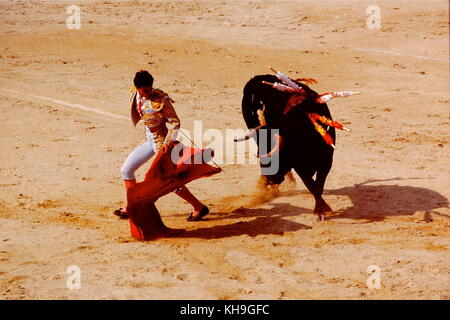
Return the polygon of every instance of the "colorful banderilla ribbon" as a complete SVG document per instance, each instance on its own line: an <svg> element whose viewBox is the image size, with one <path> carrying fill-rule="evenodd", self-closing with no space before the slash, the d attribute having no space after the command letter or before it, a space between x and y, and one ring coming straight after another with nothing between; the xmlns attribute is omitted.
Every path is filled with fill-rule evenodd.
<svg viewBox="0 0 450 320"><path fill-rule="evenodd" d="M341 124L326 117L327 116L320 115L316 113L308 113L308 115L310 119L313 118L316 120L318 120L324 124L328 126L331 126L341 130L344 130L349 132L352 131L348 128L347 128Z"/></svg>
<svg viewBox="0 0 450 320"><path fill-rule="evenodd" d="M336 148L334 144L334 140L333 139L328 133L316 120L318 117L322 117L317 114L313 114L309 113L307 115L314 126L316 131L321 135L324 140L326 144L330 145L334 149ZM332 121L331 120L327 118L328 121Z"/></svg>
<svg viewBox="0 0 450 320"><path fill-rule="evenodd" d="M337 147L335 147L333 139L328 133L317 121L319 121L325 125L334 127L341 130L345 130L350 132L350 129L347 128L341 124L326 117L327 116L320 115L316 113L307 113L308 116L310 120L313 124L316 130L322 137L326 143L335 149Z"/></svg>
<svg viewBox="0 0 450 320"><path fill-rule="evenodd" d="M336 97L348 97L356 94L360 94L360 92L354 91L338 91L336 92L331 92L320 95L319 98L316 99L316 102L321 103L326 103L332 99Z"/></svg>
<svg viewBox="0 0 450 320"><path fill-rule="evenodd" d="M276 90L284 92L288 92L293 94L291 98L288 102L284 114L296 105L300 104L306 97L306 93L304 89L294 81L282 73L270 67L270 69L274 72L276 76L282 83L277 82L273 83L262 81L262 83L272 86ZM334 127L341 130L345 130L350 132L350 130L341 124L317 113L306 113L313 124L316 130L323 138L326 143L334 148L335 148L334 142L332 138L322 126L316 121L319 121L325 125ZM354 91L338 91L334 92L330 92L320 95L315 101L318 103L326 103L336 97L348 97L356 94L360 94L360 92Z"/></svg>

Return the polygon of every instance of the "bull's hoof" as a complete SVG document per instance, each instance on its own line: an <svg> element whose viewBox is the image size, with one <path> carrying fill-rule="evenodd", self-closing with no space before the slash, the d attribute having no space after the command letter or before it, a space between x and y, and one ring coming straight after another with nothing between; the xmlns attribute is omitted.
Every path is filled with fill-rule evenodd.
<svg viewBox="0 0 450 320"><path fill-rule="evenodd" d="M331 208L326 202L322 200L323 201L317 202L313 213L317 215L317 221L325 221L326 219L326 215L331 215L333 212Z"/></svg>

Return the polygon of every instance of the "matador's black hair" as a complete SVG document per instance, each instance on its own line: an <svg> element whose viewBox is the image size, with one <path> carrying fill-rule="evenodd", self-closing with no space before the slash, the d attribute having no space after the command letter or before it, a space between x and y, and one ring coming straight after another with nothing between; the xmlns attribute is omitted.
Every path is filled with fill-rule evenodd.
<svg viewBox="0 0 450 320"><path fill-rule="evenodd" d="M154 79L152 75L147 71L143 70L139 70L141 71L136 72L134 79L134 86L137 88L145 87L149 87L153 86Z"/></svg>

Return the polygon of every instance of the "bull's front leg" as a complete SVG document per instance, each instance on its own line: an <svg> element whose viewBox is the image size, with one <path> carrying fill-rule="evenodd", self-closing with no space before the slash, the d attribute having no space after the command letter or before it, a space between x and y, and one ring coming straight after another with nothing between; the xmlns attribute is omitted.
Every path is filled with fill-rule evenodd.
<svg viewBox="0 0 450 320"><path fill-rule="evenodd" d="M323 173L317 172L317 177L315 181L312 177L315 173L305 173L303 169L296 168L295 170L300 177L307 188L315 198L315 203L314 214L317 215L317 221L323 221L326 219L326 215L332 214L332 209L325 201L322 197L326 176Z"/></svg>

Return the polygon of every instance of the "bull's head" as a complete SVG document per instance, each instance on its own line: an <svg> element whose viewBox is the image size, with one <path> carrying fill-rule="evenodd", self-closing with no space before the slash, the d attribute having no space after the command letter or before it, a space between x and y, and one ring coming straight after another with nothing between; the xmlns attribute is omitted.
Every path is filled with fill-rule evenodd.
<svg viewBox="0 0 450 320"><path fill-rule="evenodd" d="M235 138L234 141L237 142L244 141L249 139L256 135L261 128L266 128L267 124L265 118L265 105L264 108L257 111L258 116L259 124L260 125L255 128L251 129L241 138ZM270 157L274 155L279 152L282 145L282 138L277 132L274 136L275 140L275 144L271 151L266 154L260 155L257 156L260 158L265 158Z"/></svg>

